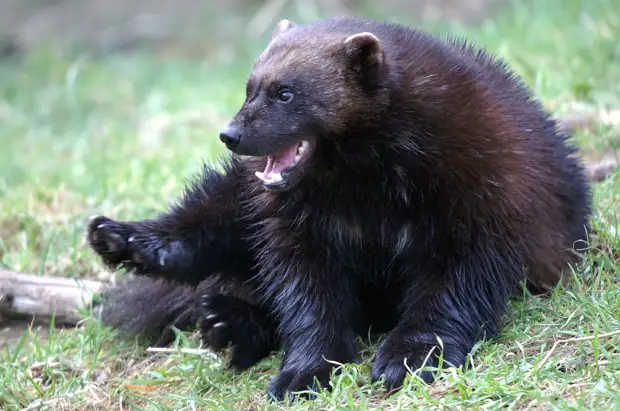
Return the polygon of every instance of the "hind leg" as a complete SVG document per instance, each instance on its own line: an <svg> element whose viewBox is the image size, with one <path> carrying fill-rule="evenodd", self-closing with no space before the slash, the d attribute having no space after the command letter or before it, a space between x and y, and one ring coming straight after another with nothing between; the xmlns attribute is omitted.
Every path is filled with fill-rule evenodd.
<svg viewBox="0 0 620 411"><path fill-rule="evenodd" d="M224 280L227 276L215 276L201 282L195 287L168 281L143 277L138 277L106 290L103 294L100 306L103 324L119 330L128 336L145 336L156 345L166 345L174 340L173 328L191 331L197 324L201 330L203 343L218 352L231 345L232 355L229 366L234 369L243 370L252 366L278 348L279 341L276 332L276 325L263 308L255 304L252 287L247 283Z"/></svg>
<svg viewBox="0 0 620 411"><path fill-rule="evenodd" d="M244 370L254 365L278 348L279 343L276 331L276 326L265 310L242 299L231 295L215 294L204 294L202 299L199 324L201 330L203 342L207 345L217 350L222 350L230 346L232 351L229 367L240 370Z"/></svg>
<svg viewBox="0 0 620 411"><path fill-rule="evenodd" d="M547 206L529 210L537 216L531 221L542 222L530 228L532 238L537 238L538 242L530 242L526 263L527 271L527 289L534 294L546 294L558 284L565 283L572 277L571 265L577 264L588 250L591 231L590 218L592 214L592 194L590 184L587 180L585 170L576 154L577 150L572 146L567 144L557 146L558 167L563 172L555 177L560 181L554 191L547 190L540 193L540 197L552 195L556 208L551 214Z"/></svg>

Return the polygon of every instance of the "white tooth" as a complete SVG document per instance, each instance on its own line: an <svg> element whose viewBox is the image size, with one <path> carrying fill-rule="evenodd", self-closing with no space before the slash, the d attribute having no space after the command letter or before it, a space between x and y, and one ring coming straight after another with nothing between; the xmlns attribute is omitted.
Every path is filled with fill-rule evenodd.
<svg viewBox="0 0 620 411"><path fill-rule="evenodd" d="M300 161L301 157L301 155L297 154L299 155L296 155L294 160L293 165L295 165Z"/></svg>
<svg viewBox="0 0 620 411"><path fill-rule="evenodd" d="M265 174L261 172L255 172L255 176L262 180L264 182L268 184L273 183L281 182L283 179L280 173L271 173L267 176L263 175Z"/></svg>
<svg viewBox="0 0 620 411"><path fill-rule="evenodd" d="M309 142L304 140L304 141L301 142L300 148L306 149L305 148L308 146Z"/></svg>
<svg viewBox="0 0 620 411"><path fill-rule="evenodd" d="M306 149L306 146L302 145L300 145L297 151L298 154L303 154Z"/></svg>

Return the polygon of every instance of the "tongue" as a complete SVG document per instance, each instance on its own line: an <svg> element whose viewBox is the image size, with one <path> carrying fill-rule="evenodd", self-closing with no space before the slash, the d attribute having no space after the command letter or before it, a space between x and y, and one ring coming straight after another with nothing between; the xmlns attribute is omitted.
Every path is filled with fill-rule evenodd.
<svg viewBox="0 0 620 411"><path fill-rule="evenodd" d="M281 172L292 165L296 157L299 144L296 144L288 148L282 150L274 156L268 156L266 167L264 171L259 177L264 180L271 180L274 174L279 176Z"/></svg>

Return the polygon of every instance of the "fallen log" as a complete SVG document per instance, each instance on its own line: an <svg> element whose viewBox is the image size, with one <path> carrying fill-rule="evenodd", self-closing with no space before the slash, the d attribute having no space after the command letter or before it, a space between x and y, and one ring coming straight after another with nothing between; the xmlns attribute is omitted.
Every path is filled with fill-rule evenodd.
<svg viewBox="0 0 620 411"><path fill-rule="evenodd" d="M102 290L105 284L97 281L59 277L40 276L4 270L0 270L0 313L9 316L24 316L33 317L37 320L50 321L55 314L55 324L74 325L83 319L80 310L91 302L94 294Z"/></svg>

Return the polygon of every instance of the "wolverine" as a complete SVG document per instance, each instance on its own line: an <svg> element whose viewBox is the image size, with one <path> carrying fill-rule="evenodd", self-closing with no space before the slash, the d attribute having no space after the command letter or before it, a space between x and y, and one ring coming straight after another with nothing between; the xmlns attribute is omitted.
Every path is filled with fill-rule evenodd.
<svg viewBox="0 0 620 411"><path fill-rule="evenodd" d="M190 183L181 199L172 203L168 211L148 220L116 221L101 215L90 220L87 241L107 266L135 272L136 279L107 293L103 301L103 323L139 334L159 335L169 327L199 324L205 344L217 350L232 346L231 367L245 370L275 350L283 350L282 366L267 390L276 400L313 387L315 380L327 388L334 363L353 363L359 360L355 339L370 332L386 334L372 364L372 381L383 380L389 390L401 388L409 370L443 363L462 367L476 342L499 334L509 299L522 293L524 284L532 293L544 293L565 280L585 247L591 211L591 195L586 173L568 136L504 61L460 39L440 37L399 24L343 16L302 25L280 21L266 49L259 56L248 79L244 104L218 136L229 152L219 168L209 165ZM425 369L418 375L429 384L433 374Z"/></svg>

